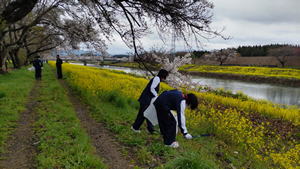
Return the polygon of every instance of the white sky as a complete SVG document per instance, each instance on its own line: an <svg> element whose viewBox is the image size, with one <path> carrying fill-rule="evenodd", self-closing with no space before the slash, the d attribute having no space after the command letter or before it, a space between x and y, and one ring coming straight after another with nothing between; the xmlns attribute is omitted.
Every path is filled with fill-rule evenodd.
<svg viewBox="0 0 300 169"><path fill-rule="evenodd" d="M220 49L230 47L277 44L294 44L292 45L300 44L300 0L212 0L215 6L213 10L213 17L211 27L214 30L221 30L225 25L226 29L223 31L223 35L234 37L229 40L223 40L222 38L218 37L209 41L203 39L204 49L200 49L194 48L194 50L205 50ZM107 51L111 54L125 54L128 52L132 52L124 43L115 36L116 41L112 42ZM163 44L156 34L152 34L142 40L146 50L155 45L163 45ZM176 43L176 51L180 51L185 50L182 43ZM171 46L166 46L164 47L170 50ZM169 44L171 44L170 40Z"/></svg>

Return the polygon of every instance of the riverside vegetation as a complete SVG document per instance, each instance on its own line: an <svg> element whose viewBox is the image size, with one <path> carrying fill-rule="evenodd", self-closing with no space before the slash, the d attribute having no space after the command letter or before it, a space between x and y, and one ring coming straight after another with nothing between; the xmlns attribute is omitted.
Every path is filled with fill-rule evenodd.
<svg viewBox="0 0 300 169"><path fill-rule="evenodd" d="M72 89L80 95L83 102L87 104L94 119L104 122L121 144L120 149L125 157L130 151L137 155L131 159L131 163L141 167L162 168L266 168L300 168L300 151L299 119L300 111L297 106L284 106L271 103L264 100L255 100L246 96L241 91L236 94L220 89L214 91L200 92L192 91L199 97L199 106L196 111L186 111L187 128L192 135L211 133L211 136L184 140L182 134L177 134L177 139L181 148L175 149L164 147L162 138L158 135L151 135L146 132L146 126L141 127L142 132L138 134L133 132L130 128L137 114L139 105L137 99L148 82L145 78L119 71L64 64L63 69L64 78ZM43 102L42 109L38 111L39 119L35 126L41 140L38 146L39 152L36 157L36 165L40 167L74 167L81 168L95 166L102 168L106 167L102 160L95 157L87 136L77 123L76 115L72 112L70 104L63 91L46 65L43 74L41 99ZM2 153L4 149L4 142L14 126L20 111L24 111L24 107L29 91L33 86L33 74L31 74L25 68L15 71L6 76L1 76L0 88L1 110L4 106L6 114L1 116L0 120L3 128L1 132ZM166 84L162 83L160 92L173 89ZM66 130L64 122L60 121L67 118L71 125ZM14 91L20 93L18 98L13 95ZM55 67L55 62L49 62L50 66ZM60 151L62 144L65 151ZM69 144L64 143L65 138ZM191 92L183 90L184 93ZM201 90L206 90L204 86ZM59 139L50 139L55 137ZM52 117L51 119L45 117Z"/></svg>

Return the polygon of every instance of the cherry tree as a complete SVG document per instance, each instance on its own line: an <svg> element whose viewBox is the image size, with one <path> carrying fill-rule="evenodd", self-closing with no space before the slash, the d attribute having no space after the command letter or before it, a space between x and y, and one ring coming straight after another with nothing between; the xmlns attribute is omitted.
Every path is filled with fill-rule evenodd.
<svg viewBox="0 0 300 169"><path fill-rule="evenodd" d="M211 51L211 53L209 54L204 56L204 58L208 61L218 61L220 64L221 66L224 62L234 60L236 59L236 55L237 53L234 49L228 48L229 49L215 50Z"/></svg>
<svg viewBox="0 0 300 169"><path fill-rule="evenodd" d="M297 54L297 47L292 46L288 45L286 46L285 46L278 48L270 49L269 51L269 55L275 57L282 66L283 68L284 66L284 64L291 59L292 56L296 56ZM299 51L299 48L298 49Z"/></svg>
<svg viewBox="0 0 300 169"><path fill-rule="evenodd" d="M202 40L206 40L218 37L225 39L230 39L222 35L223 28L221 31L211 29L213 3L208 0L153 0L149 1L141 0L94 0L90 1L84 0L43 0L39 1L35 0L16 0L12 1L7 1L4 5L0 6L0 12L3 19L2 25L5 25L0 30L0 41L2 41L6 30L12 24L19 21L32 11L36 9L39 5L44 8L39 8L42 14L51 13L52 9L59 9L61 16L59 19L64 19L61 27L69 31L68 36L73 39L80 37L81 42L99 51L105 51L108 44L114 41L113 34L119 35L123 41L129 48L134 50L136 56L141 60L138 51L139 46L143 46L141 39L154 31L156 31L164 43L168 37L173 37L174 33L177 41L184 41L186 46L190 48L195 44L198 48L203 47ZM93 34L87 33L90 31L85 31L83 25L89 24L91 28L95 29L99 32L98 37L100 43L96 43L93 38L88 38L84 39L84 36ZM42 21L44 15L40 15L31 23L24 30L20 37L24 36L27 30L36 25L47 23ZM4 63L3 60L7 51L8 45L1 45L3 48L0 53L0 62ZM75 47L79 44L75 40L70 42L68 47L61 45L60 49ZM21 42L18 40L14 45ZM142 62L146 68L148 67ZM93 42L88 42L90 40Z"/></svg>
<svg viewBox="0 0 300 169"><path fill-rule="evenodd" d="M160 55L159 55L155 53L152 54L152 57L155 58L158 63L162 65L162 67L160 68L166 69L169 73L169 75L166 80L167 82L171 87L179 89L184 88L188 90L192 90L199 91L203 88L200 86L205 86L208 88L212 88L206 85L201 85L197 82L192 82L191 78L190 76L181 74L178 70L178 68L186 64L191 64L192 59L190 56L192 55L189 53L187 53L183 56L175 56L174 60L172 62L170 58L170 53L174 50L172 49L168 51L164 53L160 53Z"/></svg>

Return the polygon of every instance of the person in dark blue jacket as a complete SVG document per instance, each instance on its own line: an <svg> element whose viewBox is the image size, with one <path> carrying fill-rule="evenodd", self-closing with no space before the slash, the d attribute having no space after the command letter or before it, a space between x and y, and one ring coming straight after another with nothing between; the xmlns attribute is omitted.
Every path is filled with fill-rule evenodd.
<svg viewBox="0 0 300 169"><path fill-rule="evenodd" d="M157 118L161 134L162 134L164 141L165 146L175 148L179 146L178 142L175 142L176 134L176 127L177 123L174 117L171 112L171 110L173 110L177 111L177 119L180 130L183 134L186 139L191 139L192 137L188 132L186 128L185 121L185 114L184 114L186 107L188 107L192 109L192 110L197 108L198 106L198 101L197 97L193 94L192 93L185 95L181 92L177 90L172 90L170 91L166 91L161 94L153 103L155 107L157 114Z"/></svg>
<svg viewBox="0 0 300 169"><path fill-rule="evenodd" d="M163 69L161 69L158 73L158 75L151 79L142 93L138 100L140 103L140 108L138 114L134 123L131 128L133 131L139 133L140 131L139 129L140 127L143 123L145 119L143 112L144 114L144 112L150 104L152 98L157 97L158 95L159 90L159 86L161 81L166 79L169 74L167 70ZM154 127L151 122L147 119L146 118L147 124L147 130L151 133L155 133Z"/></svg>
<svg viewBox="0 0 300 169"><path fill-rule="evenodd" d="M36 80L41 80L41 75L43 67L43 63L40 59L39 60L40 56L37 56L35 60L33 61L33 65L35 68L35 76Z"/></svg>
<svg viewBox="0 0 300 169"><path fill-rule="evenodd" d="M57 55L56 58L57 58L56 61L57 75L57 79L62 79L62 66L63 62L62 61L59 57L59 55Z"/></svg>

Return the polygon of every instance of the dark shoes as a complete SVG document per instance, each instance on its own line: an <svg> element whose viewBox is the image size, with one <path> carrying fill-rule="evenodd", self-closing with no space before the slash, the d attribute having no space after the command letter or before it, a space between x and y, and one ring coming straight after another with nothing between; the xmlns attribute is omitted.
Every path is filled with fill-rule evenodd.
<svg viewBox="0 0 300 169"><path fill-rule="evenodd" d="M158 133L154 130L152 131L148 131L147 129L147 133L148 132L151 134L156 134Z"/></svg>

